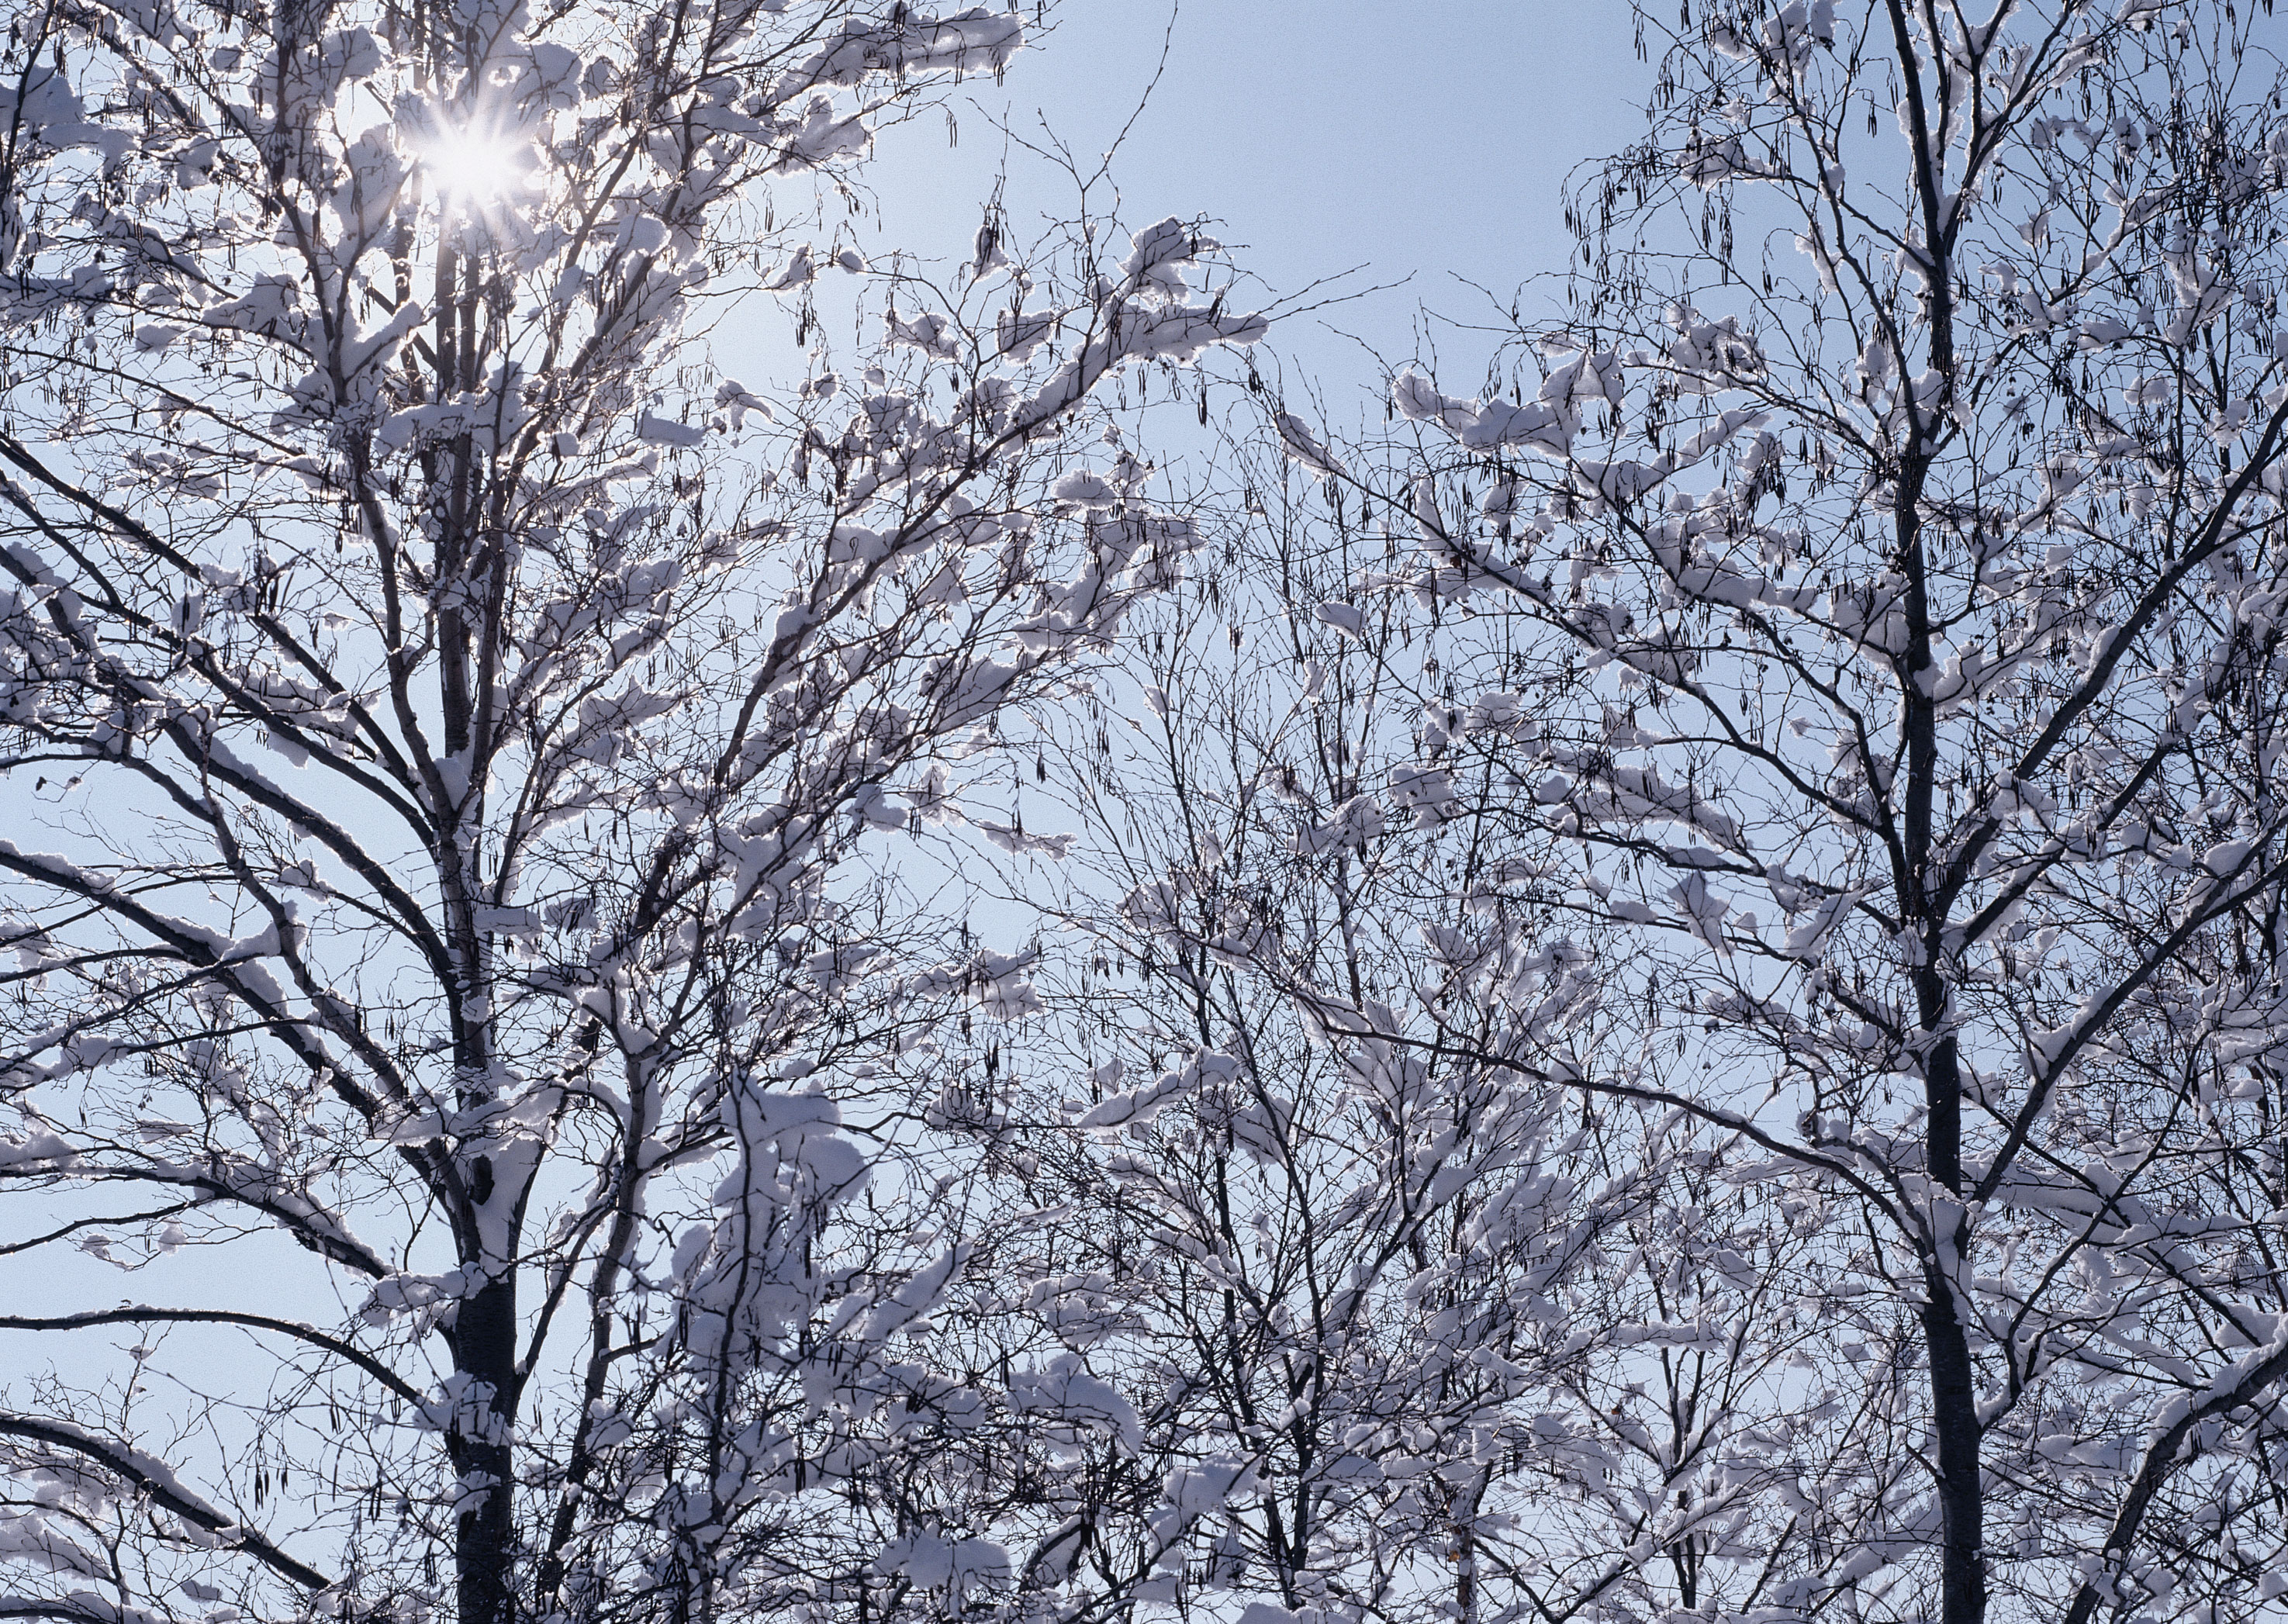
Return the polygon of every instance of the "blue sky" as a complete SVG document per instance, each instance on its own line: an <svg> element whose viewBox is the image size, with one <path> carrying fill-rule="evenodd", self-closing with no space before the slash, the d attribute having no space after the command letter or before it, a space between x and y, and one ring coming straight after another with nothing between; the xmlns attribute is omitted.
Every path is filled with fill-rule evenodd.
<svg viewBox="0 0 2288 1624"><path fill-rule="evenodd" d="M1410 355L1418 309L1466 316L1485 304L1460 278L1505 293L1535 272L1561 268L1571 245L1560 220L1559 189L1567 171L1640 137L1650 69L1634 58L1630 8L1621 0L1065 0L1042 47L1018 59L1002 86L973 80L955 107L961 142L952 148L936 115L885 134L870 180L881 204L881 224L865 234L870 254L898 247L943 257L965 250L1005 152L1012 225L1069 210L1070 186L1002 138L994 119L1036 140L1047 130L1092 163L1137 116L1111 168L1127 224L1201 213L1217 221L1242 265L1279 295L1362 265L1347 287L1405 284L1289 325L1275 343L1337 395L1370 384L1376 370L1331 327L1360 336L1394 360ZM1167 67L1137 115L1166 43Z"/></svg>

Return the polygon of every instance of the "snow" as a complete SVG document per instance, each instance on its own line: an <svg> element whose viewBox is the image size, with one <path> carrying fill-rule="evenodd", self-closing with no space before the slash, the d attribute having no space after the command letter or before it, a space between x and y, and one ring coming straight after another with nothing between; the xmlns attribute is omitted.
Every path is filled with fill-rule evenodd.
<svg viewBox="0 0 2288 1624"><path fill-rule="evenodd" d="M1239 1074L1240 1063L1230 1056L1203 1049L1181 1069L1168 1072L1143 1088L1110 1096L1081 1114L1073 1126L1082 1129L1123 1129L1149 1123L1161 1111L1192 1096L1206 1083L1227 1081Z"/></svg>

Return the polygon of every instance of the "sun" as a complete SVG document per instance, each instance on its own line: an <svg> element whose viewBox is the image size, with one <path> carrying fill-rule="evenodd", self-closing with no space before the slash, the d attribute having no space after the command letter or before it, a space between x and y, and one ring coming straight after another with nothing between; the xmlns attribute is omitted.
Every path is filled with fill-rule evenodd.
<svg viewBox="0 0 2288 1624"><path fill-rule="evenodd" d="M423 164L441 195L465 204L481 205L500 202L527 186L536 161L529 139L520 140L495 131L471 127L443 131L422 150Z"/></svg>

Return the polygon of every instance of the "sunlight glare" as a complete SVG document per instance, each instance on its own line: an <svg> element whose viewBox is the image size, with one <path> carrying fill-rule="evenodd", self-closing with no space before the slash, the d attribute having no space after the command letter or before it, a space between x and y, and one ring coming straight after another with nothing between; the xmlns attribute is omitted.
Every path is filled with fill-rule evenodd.
<svg viewBox="0 0 2288 1624"><path fill-rule="evenodd" d="M424 154L425 166L443 194L465 203L485 203L502 200L524 182L534 164L529 143L514 141L490 131L468 129L444 133Z"/></svg>

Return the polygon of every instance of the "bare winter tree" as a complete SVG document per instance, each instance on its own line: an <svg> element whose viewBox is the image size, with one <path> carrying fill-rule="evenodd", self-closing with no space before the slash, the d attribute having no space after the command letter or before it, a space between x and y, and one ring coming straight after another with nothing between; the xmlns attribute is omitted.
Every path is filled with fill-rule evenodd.
<svg viewBox="0 0 2288 1624"><path fill-rule="evenodd" d="M1636 943L1593 929L1509 828L1501 761L1486 747L1422 757L1422 722L1482 746L1538 736L1521 686L1564 679L1564 656L1523 616L1454 624L1437 599L1395 601L1371 616L1325 596L1394 573L1389 537L1362 516L1347 468L1291 416L1264 446L1235 448L1233 525L1176 595L1128 622L1126 684L1054 716L1023 788L1076 828L1062 866L1025 875L1021 895L1051 913L1027 1042L988 1034L973 1091L941 1105L995 1149L972 1176L979 1207L1021 1205L1043 1214L1039 1233L995 1254L1005 1291L986 1323L1019 1380L1086 1382L1099 1396L1098 1452L1144 1465L1130 1497L1092 1496L1070 1552L1100 1597L1234 1611L1252 1620L1567 1617L1701 1606L1762 1509L1797 1491L1771 1472L1744 1470L1732 1417L1752 1413L1820 1447L1836 1408L1803 1395L1799 1368L1833 1328L1792 1312L1796 1271L1816 1263L1823 1233L1799 1199L1729 1182L1721 1136L1685 1110L1614 1110L1575 1085L1645 1040L1638 1005L1610 992L1635 974Z"/></svg>
<svg viewBox="0 0 2288 1624"><path fill-rule="evenodd" d="M2254 6L1879 0L1854 15L1803 1L1692 6L1658 44L1651 136L1569 194L1582 250L1554 320L1496 313L1510 339L1468 389L1410 368L1393 382L1388 436L1346 446L1283 409L1267 436L1315 509L1316 573L1253 546L1304 637L1266 652L1289 686L1227 734L1216 846L1178 854L1164 875L1197 977L1219 953L1283 987L1333 1054L1361 1068L1410 1052L1460 1102L1497 1073L1641 1126L1645 1220L1610 1252L1588 1346L1546 1376L1600 1406L1552 1427L1621 1438L1579 1489L1499 1533L1515 1588L1445 1598L1505 1616L1719 1617L2236 1619L2276 1614L2288 1563L2283 1043L2283 592L2288 592L2288 345L2280 239L2288 153L2272 27ZM1555 962L1561 943L1594 970L1593 1042L1554 1045L1515 967ZM1400 937L1419 928L1420 956L1362 977L1353 945ZM1301 783L1309 825L1288 828L1264 781ZM1378 698L1331 729L1326 681ZM1225 1047L1223 1004L1199 994L1200 1042ZM1204 868L1233 919L1200 907ZM1605 1493L1640 1522L1582 1509Z"/></svg>
<svg viewBox="0 0 2288 1624"><path fill-rule="evenodd" d="M1025 895L1056 901L1028 1040L971 1073L981 1091L945 1105L999 1149L975 1175L975 1201L1041 1211L1038 1232L996 1258L1001 1295L985 1327L1021 1387L1097 1393L1098 1427L1061 1447L1140 1478L1130 1496L1092 1495L1076 1509L1060 1554L1104 1612L1149 1603L1254 1619L1422 1617L1448 1601L1470 1618L1522 1607L1509 1530L1542 1518L1544 1492L1598 1483L1588 1517L1625 1547L1647 1519L1621 1484L1628 1446L1590 1409L1581 1350L1629 1335L1607 1250L1658 1216L1659 1124L1585 1122L1569 1095L1482 1051L1433 1048L1438 1030L1408 1006L1429 972L1457 990L1497 974L1530 1026L1534 1055L1591 1055L1611 1041L1596 967L1568 943L1542 939L1484 867L1465 885L1432 884L1388 858L1386 814L1358 785L1394 762L1389 712L1414 674L1394 630L1375 643L1384 660L1345 659L1331 631L1282 616L1235 551L1216 550L1172 595L1128 622L1129 673L1098 702L1060 709L1023 777L1036 815L1074 827L1064 864L1026 875ZM1283 966L1311 966L1372 1017L1375 1035L1335 1046L1258 960L1276 942ZM1274 513L1223 538L1253 558L1318 576L1307 517L1270 484Z"/></svg>
<svg viewBox="0 0 2288 1624"><path fill-rule="evenodd" d="M0 1328L51 1351L0 1399L0 1613L105 1624L188 1619L715 1617L728 1608L864 1618L909 1594L953 1607L1032 1571L980 1544L919 1575L886 1565L859 1507L928 1473L945 1435L898 1422L938 1378L891 1350L955 1279L966 1241L917 1224L899 1066L931 1064L930 1018L1001 998L1007 968L947 956L925 908L859 856L862 836L947 815L929 771L1105 645L1133 597L1172 578L1195 532L1146 504L1147 463L1118 445L1076 461L1097 385L1140 360L1177 364L1263 328L1187 278L1216 270L1216 244L1172 220L1119 242L1096 220L1028 253L990 217L968 264L934 282L821 238L872 131L948 74L1002 71L1023 36L1016 15L843 0L679 4L55 4L18 9L0 66L0 476L7 975L0 1026L7 1251L171 1267L211 1256L168 1303L12 1302ZM714 376L698 339L708 303L760 289L796 304L785 391ZM826 346L814 281L855 273L831 303L883 334L845 354ZM112 1375L92 1355L112 1334L135 1346Z"/></svg>

